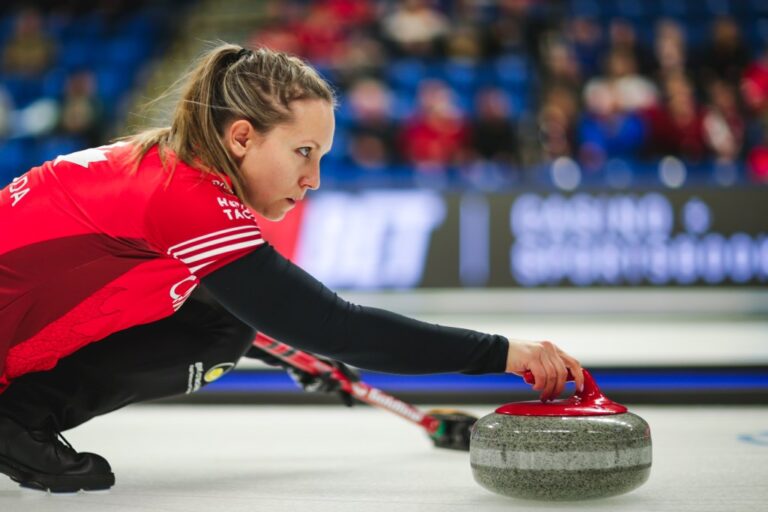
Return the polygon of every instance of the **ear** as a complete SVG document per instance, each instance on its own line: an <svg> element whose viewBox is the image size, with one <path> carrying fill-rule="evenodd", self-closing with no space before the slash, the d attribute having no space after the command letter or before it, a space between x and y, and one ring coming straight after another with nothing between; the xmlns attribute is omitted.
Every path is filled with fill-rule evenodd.
<svg viewBox="0 0 768 512"><path fill-rule="evenodd" d="M253 127L249 121L241 119L231 123L225 131L224 138L225 145L236 159L242 159L250 146L257 143L260 139L260 135Z"/></svg>

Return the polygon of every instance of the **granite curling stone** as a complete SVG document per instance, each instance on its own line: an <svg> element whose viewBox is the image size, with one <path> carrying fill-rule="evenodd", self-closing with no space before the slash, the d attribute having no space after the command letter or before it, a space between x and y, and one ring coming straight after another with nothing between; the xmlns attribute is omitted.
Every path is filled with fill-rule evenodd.
<svg viewBox="0 0 768 512"><path fill-rule="evenodd" d="M627 411L626 407L611 401L601 393L590 374L584 370L584 389L568 399L544 403L536 401L507 404L478 420L472 428L470 439L470 460L474 478L480 485L493 492L516 498L540 500L576 500L608 497L628 492L642 485L649 477L652 458L652 445L649 425L640 417ZM527 371L525 379L532 384L533 376Z"/></svg>

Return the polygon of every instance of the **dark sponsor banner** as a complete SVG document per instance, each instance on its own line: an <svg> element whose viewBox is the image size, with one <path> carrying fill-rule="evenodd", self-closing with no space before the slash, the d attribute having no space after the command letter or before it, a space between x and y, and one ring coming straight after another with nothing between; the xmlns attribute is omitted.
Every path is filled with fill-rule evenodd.
<svg viewBox="0 0 768 512"><path fill-rule="evenodd" d="M405 289L415 287L511 287L594 286L759 285L768 281L768 192L758 189L615 193L544 193L443 195L427 190L317 193L300 213L301 221L292 220L282 229L280 223L270 229L293 240L289 256L331 287L357 289Z"/></svg>

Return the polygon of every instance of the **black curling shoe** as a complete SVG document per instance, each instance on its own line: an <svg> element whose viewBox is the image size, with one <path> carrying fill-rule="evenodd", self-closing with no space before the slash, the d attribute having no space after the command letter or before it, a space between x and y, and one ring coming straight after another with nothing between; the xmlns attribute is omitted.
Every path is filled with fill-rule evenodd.
<svg viewBox="0 0 768 512"><path fill-rule="evenodd" d="M57 492L76 492L80 490L104 490L114 485L115 479L108 462L100 455L89 453L78 453L58 432L51 430L29 430L9 418L0 416L0 473L4 473L24 487Z"/></svg>

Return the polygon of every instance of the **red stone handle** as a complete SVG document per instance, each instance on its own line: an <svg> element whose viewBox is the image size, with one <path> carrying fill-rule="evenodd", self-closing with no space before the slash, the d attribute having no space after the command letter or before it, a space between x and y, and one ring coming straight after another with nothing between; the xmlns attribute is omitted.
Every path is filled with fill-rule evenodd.
<svg viewBox="0 0 768 512"><path fill-rule="evenodd" d="M582 369L584 380L584 384L582 390L575 393L575 395L581 402L594 402L606 396L601 392L594 379L586 369ZM526 383L533 385L535 384L535 378L533 374L529 369L523 373L523 378ZM574 377L569 368L566 381L575 381Z"/></svg>
<svg viewBox="0 0 768 512"><path fill-rule="evenodd" d="M519 402L504 405L496 409L496 413L502 414L528 416L587 416L620 414L628 412L626 407L611 400L601 392L592 376L587 370L583 370L584 382L583 389L572 396L567 398L544 402L535 401ZM523 379L530 384L535 384L535 378L529 370L523 373ZM569 372L567 380L572 381L574 376Z"/></svg>

